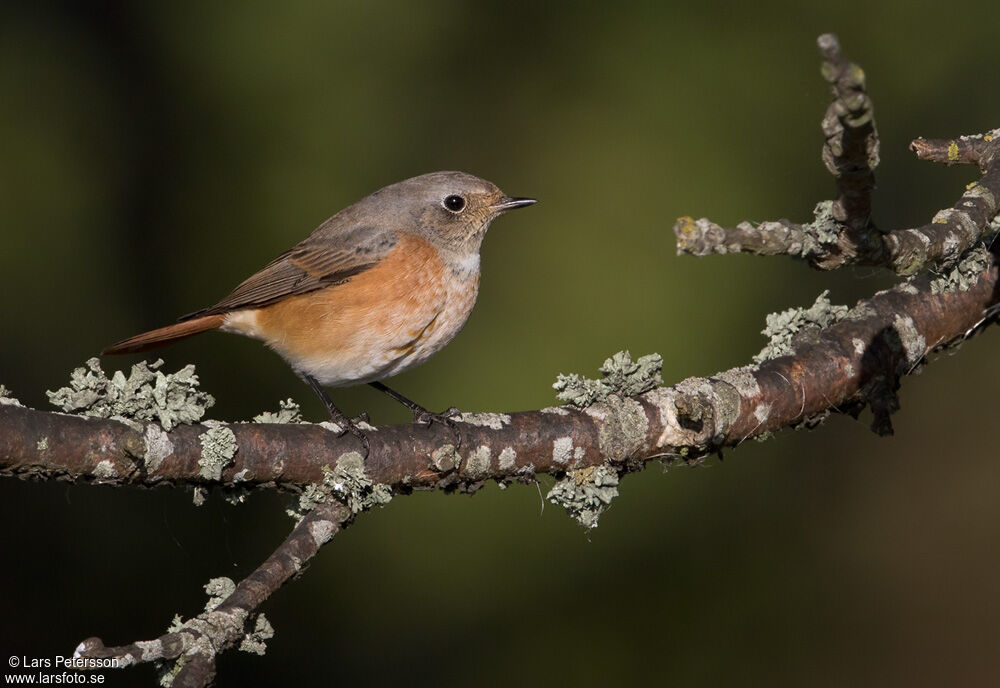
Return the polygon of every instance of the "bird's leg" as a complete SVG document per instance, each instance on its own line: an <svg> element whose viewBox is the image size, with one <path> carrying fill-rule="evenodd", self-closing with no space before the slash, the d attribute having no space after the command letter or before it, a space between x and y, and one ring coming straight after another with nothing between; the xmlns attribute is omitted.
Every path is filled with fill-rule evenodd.
<svg viewBox="0 0 1000 688"><path fill-rule="evenodd" d="M435 413L429 411L415 402L402 395L380 382L376 381L367 383L372 387L382 392L411 410L414 422L429 426L432 422L438 422L447 426L454 432L457 441L460 445L461 436L454 418L462 414L459 409L452 407L441 413Z"/></svg>
<svg viewBox="0 0 1000 688"><path fill-rule="evenodd" d="M326 407L330 415L332 421L343 428L340 434L342 436L345 432L349 432L358 438L364 446L364 452L366 458L370 448L369 440L367 436L358 426L357 421L349 418L338 408L334 404L318 381L314 377L302 373L302 377L319 397ZM367 422L367 415L363 413L363 419Z"/></svg>

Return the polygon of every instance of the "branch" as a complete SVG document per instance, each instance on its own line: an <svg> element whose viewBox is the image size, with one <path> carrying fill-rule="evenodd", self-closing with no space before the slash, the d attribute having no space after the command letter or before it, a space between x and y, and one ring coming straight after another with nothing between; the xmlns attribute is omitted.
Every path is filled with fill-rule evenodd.
<svg viewBox="0 0 1000 688"><path fill-rule="evenodd" d="M185 622L181 622L169 632L152 641L141 641L118 647L106 647L100 638L88 638L77 647L74 656L98 659L117 659L119 668L141 663L173 661L171 687L178 688L198 687L211 684L215 674L215 657L252 634L257 608L290 578L300 572L304 566L352 515L349 509L337 502L321 505L301 519L286 539L260 566L219 600L210 601L206 611Z"/></svg>
<svg viewBox="0 0 1000 688"><path fill-rule="evenodd" d="M814 415L863 402L873 378L909 373L931 350L962 340L983 323L986 311L998 304L997 269L988 256L976 254L949 279L921 277L863 300L824 329L808 328L789 338L788 352L772 359L623 398L613 393L583 409L570 405L513 413L467 414L457 424L460 450L450 429L436 424L384 426L369 433L371 450L364 462L364 473L374 482L389 485L397 492L428 488L475 490L485 481L531 480L539 473L553 474L610 463L631 471L650 459L666 456L699 456L757 435L796 425ZM227 424L239 448L218 478L207 478L199 461L205 451L200 437L219 425L180 425L167 434L156 424L79 417L0 404L0 474L17 477L91 481L105 484L218 486L231 488L274 487L297 491L324 480L324 468L360 454L360 443L350 434L339 436L324 424Z"/></svg>
<svg viewBox="0 0 1000 688"><path fill-rule="evenodd" d="M995 140L1000 139L1000 128L985 133L971 136L962 136L957 139L933 139L929 140L921 138L914 140L910 145L910 150L916 153L918 159L949 164L967 164L980 165L991 150L995 151L992 144Z"/></svg>
<svg viewBox="0 0 1000 688"><path fill-rule="evenodd" d="M730 229L704 218L681 217L674 226L679 253L700 256L741 252L763 255L790 255L808 260L813 267L830 270L852 264L886 267L901 275L912 275L935 266L951 268L961 255L989 233L989 222L1000 210L1000 141L993 132L946 142L919 139L910 145L921 159L951 162L977 162L983 173L979 181L970 185L954 205L937 213L930 222L920 227L881 233L870 223L870 193L874 184L873 170L878 163L878 142L872 106L865 90L863 70L841 58L836 37L827 33L817 40L824 58L823 73L833 85L834 100L822 122L827 141L822 155L827 167L837 178L841 194L839 200L817 203L813 221L799 225L786 219L755 224L745 221Z"/></svg>
<svg viewBox="0 0 1000 688"><path fill-rule="evenodd" d="M874 170L879 162L879 143L875 122L873 104L866 91L864 72L859 66L848 61L841 55L839 43L835 34L823 34L816 40L822 57L821 73L829 83L834 97L822 121L822 129L826 138L822 153L822 159L829 172L836 177L840 195L831 208L833 217L851 235L850 240L856 244L863 242L867 233L874 231L871 221L871 194L875 186Z"/></svg>

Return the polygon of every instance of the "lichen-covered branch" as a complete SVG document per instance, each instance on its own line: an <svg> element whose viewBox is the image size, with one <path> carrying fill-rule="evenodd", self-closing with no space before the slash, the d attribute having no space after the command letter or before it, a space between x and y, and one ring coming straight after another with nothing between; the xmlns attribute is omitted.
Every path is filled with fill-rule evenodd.
<svg viewBox="0 0 1000 688"><path fill-rule="evenodd" d="M996 129L982 134L967 136L962 136L956 139L927 139L919 138L911 142L910 149L917 155L918 159L949 164L966 164L981 165L987 152L992 149L991 144L1000 138L1000 129Z"/></svg>
<svg viewBox="0 0 1000 688"><path fill-rule="evenodd" d="M829 83L834 97L822 121L822 128L825 139L821 158L829 171L837 180L840 196L832 205L832 216L852 237L854 244L863 242L867 233L874 231L871 222L871 195L875 186L874 169L879 165L879 141L876 129L873 104L866 91L865 76L862 69L842 56L838 39L834 34L823 34L816 41L822 57L821 72Z"/></svg>
<svg viewBox="0 0 1000 688"><path fill-rule="evenodd" d="M460 448L451 429L437 425L384 426L369 432L370 448L363 471L373 481L401 493L415 488L474 489L486 480L508 482L609 463L626 470L663 455L693 455L800 422L819 413L864 401L872 380L907 372L930 350L962 338L984 320L984 312L998 303L996 269L985 253L957 267L952 279L923 277L878 294L849 310L829 308L817 315L775 317L767 330L781 346L768 348L761 362L706 378L691 378L671 387L656 387L631 398L615 391L635 392L634 383L626 378L597 395L580 397L585 381L563 393L583 404L509 413L465 414L457 424ZM204 438L220 425L179 425L167 433L157 423L80 417L25 408L7 399L0 407L0 473L25 478L54 478L149 486L163 484L237 488L278 487L297 491L326 480L325 470L362 449L351 434L340 435L326 424L233 423L224 425L234 442L229 461L216 475L206 475L203 465ZM611 379L633 366L647 381L659 373L623 357L606 363L605 376Z"/></svg>
<svg viewBox="0 0 1000 688"><path fill-rule="evenodd" d="M970 185L952 207L938 212L926 225L882 233L870 221L873 172L878 163L878 140L870 98L866 94L862 69L841 57L836 37L825 33L818 41L823 59L823 75L831 82L834 98L822 123L826 139L822 157L827 167L837 180L841 196L837 200L819 202L811 222L797 223L784 219L759 223L742 222L730 229L704 218L681 217L674 226L679 253L700 256L741 252L763 255L788 255L800 257L819 269L834 269L852 264L886 267L901 275L913 275L930 268L952 268L960 256L983 237L1000 206L1000 141L994 132L945 141L916 140L910 145L922 160L978 163L983 173L979 181Z"/></svg>
<svg viewBox="0 0 1000 688"><path fill-rule="evenodd" d="M329 541L351 516L351 511L338 502L329 502L320 505L302 518L276 551L245 579L237 584L226 578L214 579L205 588L213 596L202 613L185 621L177 618L167 633L151 641L140 641L119 647L106 647L100 638L89 638L80 643L73 654L77 657L108 659L117 658L120 668L150 662L157 662L172 688L200 687L211 684L215 674L215 659L218 654L238 644L242 650L263 654L263 642L274 634L269 623L257 610L263 602L291 577L297 574L322 545Z"/></svg>

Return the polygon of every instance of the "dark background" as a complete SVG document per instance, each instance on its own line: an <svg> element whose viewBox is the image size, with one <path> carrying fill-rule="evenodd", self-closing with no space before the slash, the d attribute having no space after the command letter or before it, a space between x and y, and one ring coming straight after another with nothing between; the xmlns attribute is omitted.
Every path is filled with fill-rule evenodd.
<svg viewBox="0 0 1000 688"><path fill-rule="evenodd" d="M814 43L821 31L839 32L846 53L866 69L883 139L875 219L887 229L921 224L956 199L976 171L917 162L905 147L913 137L970 134L999 125L993 2L621 3L446 2L288 3L5 3L0 11L0 379L28 405L47 408L44 391L65 385L70 371L109 343L213 302L338 209L385 184L436 169L466 169L541 203L497 222L484 245L480 302L463 333L431 362L394 380L399 390L433 409L512 410L552 405L557 372L592 373L614 351L661 352L668 383L745 363L762 345L766 313L811 302L823 288L848 305L892 282L875 269L820 273L785 258L676 258L671 225L678 215L708 216L720 222L809 217L814 203L835 193L821 162L819 122L828 100ZM1000 412L996 332L988 332L904 383L894 438L878 438L861 422L837 416L819 429L746 444L698 468L649 469L624 481L619 498L590 537L531 486L487 487L474 497L415 493L359 520L263 608L278 632L265 659L231 651L219 661L220 685L636 685L995 686L998 670L1000 474L990 433ZM0 632L3 654L64 655L89 634L113 644L159 636L175 614L194 615L205 603L201 585L213 576L243 577L290 529L283 496L257 494L236 508L214 495L199 509L184 490L142 490L0 482ZM212 417L244 420L292 395L316 421L323 409L279 358L251 340L208 334L162 351L169 370L196 361L204 387L219 398ZM333 392L346 411L368 410L376 422L403 422L407 413L368 388ZM107 676L109 685L153 685L153 672L147 668ZM135 360L105 359L112 370Z"/></svg>

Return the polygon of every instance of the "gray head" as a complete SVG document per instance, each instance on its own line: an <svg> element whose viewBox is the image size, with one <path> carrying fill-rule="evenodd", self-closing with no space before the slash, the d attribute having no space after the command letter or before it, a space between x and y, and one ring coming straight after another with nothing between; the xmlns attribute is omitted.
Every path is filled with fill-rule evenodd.
<svg viewBox="0 0 1000 688"><path fill-rule="evenodd" d="M377 217L389 228L421 235L439 247L461 252L478 249L483 237L491 222L505 211L533 204L535 199L508 197L493 183L463 172L441 171L414 177L382 188L356 204L353 208L362 214Z"/></svg>

